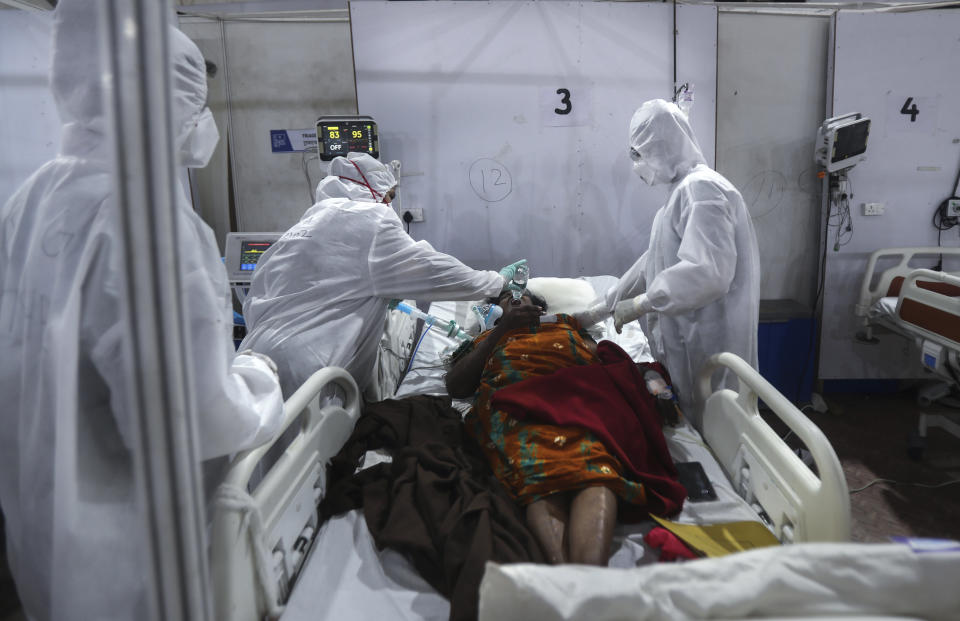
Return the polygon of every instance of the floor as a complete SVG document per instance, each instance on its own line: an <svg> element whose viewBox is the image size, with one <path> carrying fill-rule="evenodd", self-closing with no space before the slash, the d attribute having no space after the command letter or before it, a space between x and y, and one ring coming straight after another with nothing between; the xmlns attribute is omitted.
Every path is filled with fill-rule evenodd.
<svg viewBox="0 0 960 621"><path fill-rule="evenodd" d="M938 429L930 430L922 461L914 461L908 456L911 434L916 428L917 418L921 410L909 392L884 395L826 394L827 413L814 412L808 407L803 410L825 433L840 459L851 492L852 540L856 542L886 542L893 535L960 539L960 482L941 487L944 482L960 481L960 440ZM22 621L11 579L7 570L3 539L0 537L0 621ZM950 412L960 413L960 410L934 407L923 410L929 413ZM784 436L787 428L776 420L770 420L772 426ZM888 479L899 483L878 482L860 491L854 491L878 479ZM799 446L795 437L788 436L788 444Z"/></svg>
<svg viewBox="0 0 960 621"><path fill-rule="evenodd" d="M885 395L862 395L842 394L826 395L828 412L820 413L805 409L805 413L825 432L840 460L851 492L852 540L858 542L884 542L894 535L960 539L960 440L940 429L930 429L921 461L915 461L908 455L919 414L955 413L960 417L960 410L935 406L923 409L916 404L910 392ZM858 492L853 491L877 479L888 479L899 483L878 482ZM941 485L954 480L955 484Z"/></svg>

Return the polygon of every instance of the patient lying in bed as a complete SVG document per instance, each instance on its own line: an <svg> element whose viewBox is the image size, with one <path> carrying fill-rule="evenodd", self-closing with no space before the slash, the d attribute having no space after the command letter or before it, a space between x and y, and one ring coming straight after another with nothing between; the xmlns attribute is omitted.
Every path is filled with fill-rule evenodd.
<svg viewBox="0 0 960 621"><path fill-rule="evenodd" d="M581 392L568 392L573 384L585 381L584 389L608 381L613 375L631 372L624 364L613 374L604 369L597 345L574 317L559 314L554 322L541 324L538 319L546 309L544 302L527 294L515 305L507 292L498 301L504 312L496 326L455 351L446 383L450 396L462 398L476 394L476 403L464 424L483 449L497 477L521 506L526 506L526 520L550 561L606 565L619 504L645 508L651 500L664 514L678 511L686 492L673 479L676 474L659 427L653 430L654 410L650 408L644 429L629 430L622 425L635 426L642 399L632 385L633 398L623 398L624 391L615 387L582 403ZM536 394L556 394L544 408L524 406L533 402L525 399L520 383ZM635 442L617 442L612 431L629 431L648 440L639 451ZM494 396L502 390L514 398L501 407ZM658 491L649 494L651 480ZM625 363L635 370L633 363L626 357Z"/></svg>

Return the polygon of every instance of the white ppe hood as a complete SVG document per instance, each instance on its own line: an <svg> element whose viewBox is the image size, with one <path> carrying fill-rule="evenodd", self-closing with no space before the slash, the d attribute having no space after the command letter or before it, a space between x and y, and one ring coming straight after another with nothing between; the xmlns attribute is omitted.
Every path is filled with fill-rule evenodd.
<svg viewBox="0 0 960 621"><path fill-rule="evenodd" d="M326 198L348 198L352 200L381 202L386 194L397 185L397 181L388 167L368 154L351 152L345 157L336 157L331 161L330 174L317 185L315 204L319 203Z"/></svg>
<svg viewBox="0 0 960 621"><path fill-rule="evenodd" d="M630 146L640 157L638 165L643 166L639 170L652 172L652 179L647 179L645 174L640 174L649 185L671 183L678 180L696 166L706 163L686 116L675 104L658 99L646 102L637 109L630 122L629 133Z"/></svg>

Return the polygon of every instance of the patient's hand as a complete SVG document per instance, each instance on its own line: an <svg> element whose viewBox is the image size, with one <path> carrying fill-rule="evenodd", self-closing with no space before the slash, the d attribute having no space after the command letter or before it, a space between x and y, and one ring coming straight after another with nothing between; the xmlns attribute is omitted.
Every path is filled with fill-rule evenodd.
<svg viewBox="0 0 960 621"><path fill-rule="evenodd" d="M531 327L535 327L539 325L539 317L545 313L541 307L531 304L523 303L514 305L510 303L503 305L504 313L497 323L497 326L506 331L519 328Z"/></svg>

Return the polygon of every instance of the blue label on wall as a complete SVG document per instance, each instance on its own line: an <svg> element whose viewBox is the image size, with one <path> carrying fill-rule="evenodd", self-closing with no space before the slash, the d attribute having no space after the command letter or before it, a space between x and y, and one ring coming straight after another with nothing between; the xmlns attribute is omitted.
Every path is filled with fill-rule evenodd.
<svg viewBox="0 0 960 621"><path fill-rule="evenodd" d="M271 140L272 152L292 152L293 150L289 137L286 130L270 130Z"/></svg>

